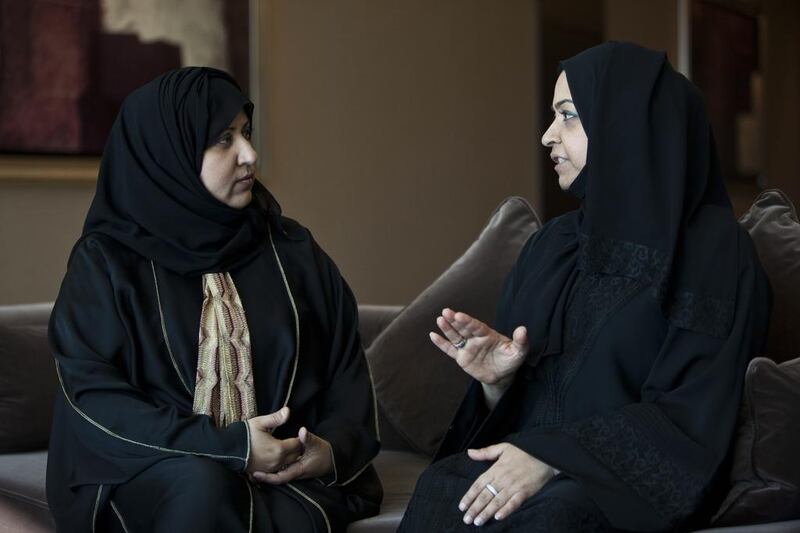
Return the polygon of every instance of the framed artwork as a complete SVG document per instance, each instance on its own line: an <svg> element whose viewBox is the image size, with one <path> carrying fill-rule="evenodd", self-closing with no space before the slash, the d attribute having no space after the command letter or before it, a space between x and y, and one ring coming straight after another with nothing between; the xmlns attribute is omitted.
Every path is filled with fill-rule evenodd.
<svg viewBox="0 0 800 533"><path fill-rule="evenodd" d="M132 90L168 70L187 65L204 65L228 70L246 90L252 89L250 71L252 30L255 26L251 21L256 0L0 0L0 178L47 178L62 174L66 179L85 177L93 180L107 135L122 101Z"/></svg>

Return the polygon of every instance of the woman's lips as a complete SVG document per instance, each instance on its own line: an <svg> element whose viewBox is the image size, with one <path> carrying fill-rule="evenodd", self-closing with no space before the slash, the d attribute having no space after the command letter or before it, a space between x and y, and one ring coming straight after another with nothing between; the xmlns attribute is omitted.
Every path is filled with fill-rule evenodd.
<svg viewBox="0 0 800 533"><path fill-rule="evenodd" d="M236 179L236 183L248 184L252 184L254 182L255 178L254 174L250 174L242 178Z"/></svg>
<svg viewBox="0 0 800 533"><path fill-rule="evenodd" d="M563 169L567 162L567 159L561 158L554 158L554 162L555 162L554 168L557 172Z"/></svg>

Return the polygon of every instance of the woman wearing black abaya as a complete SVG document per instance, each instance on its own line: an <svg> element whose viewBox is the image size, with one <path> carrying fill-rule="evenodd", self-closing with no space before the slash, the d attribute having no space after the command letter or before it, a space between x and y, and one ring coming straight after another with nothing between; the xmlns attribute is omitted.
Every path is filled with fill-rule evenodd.
<svg viewBox="0 0 800 533"><path fill-rule="evenodd" d="M736 222L719 168L701 93L669 65L664 54L625 43L606 43L563 62L553 98L554 120L542 139L556 165L560 186L581 199L580 208L548 222L525 246L505 284L494 329L465 314L446 309L436 321L444 336L432 333L431 340L475 378L435 459L419 480L400 531L456 531L481 526L490 531L662 531L702 525L723 495L720 483L735 422L746 364L764 342L770 303L770 289L749 237Z"/></svg>
<svg viewBox="0 0 800 533"><path fill-rule="evenodd" d="M348 522L377 513L382 490L370 462L379 448L374 394L357 331L357 306L334 264L302 226L283 216L273 197L253 177L256 155L249 141L252 105L227 73L207 68L184 68L165 74L132 93L123 104L103 154L96 194L79 241L74 247L50 323L50 338L62 391L57 400L49 452L47 486L49 504L60 531L258 531L265 532L342 531Z"/></svg>

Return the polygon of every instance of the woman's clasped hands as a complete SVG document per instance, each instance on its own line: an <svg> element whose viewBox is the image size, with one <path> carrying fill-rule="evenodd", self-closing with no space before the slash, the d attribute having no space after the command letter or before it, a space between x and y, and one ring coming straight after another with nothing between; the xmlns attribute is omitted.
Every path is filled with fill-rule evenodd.
<svg viewBox="0 0 800 533"><path fill-rule="evenodd" d="M247 471L255 481L271 484L283 484L298 479L316 478L329 474L334 469L331 447L327 441L313 434L304 427L299 428L298 436L285 439L277 439L272 434L274 429L286 423L289 418L289 407L283 407L279 411L249 419L247 423L251 441L251 453Z"/></svg>

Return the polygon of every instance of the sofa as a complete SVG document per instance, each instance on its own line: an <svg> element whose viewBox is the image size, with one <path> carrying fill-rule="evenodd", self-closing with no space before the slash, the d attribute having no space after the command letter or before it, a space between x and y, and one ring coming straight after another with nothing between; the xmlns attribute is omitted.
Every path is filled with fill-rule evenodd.
<svg viewBox="0 0 800 533"><path fill-rule="evenodd" d="M426 338L434 317L445 306L461 309L490 322L503 278L526 239L542 224L525 200L510 197L497 208L476 240L458 260L407 306L359 305L360 333L372 371L378 397L382 449L373 463L384 485L384 499L380 515L351 524L349 533L382 533L395 531L413 490L416 479L429 462L468 383L454 362L438 354ZM800 467L789 467L800 444L800 410L790 404L795 399L800 407L800 359L792 359L786 352L796 348L795 357L800 354L800 342L794 343L799 297L793 302L778 297L800 287L800 279L782 279L800 274L800 223L791 202L778 191L766 191L740 221L752 234L760 254L784 253L778 263L761 255L776 294L775 314L767 350L779 350L782 355L773 359L758 357L749 367L741 419L734 446L730 477L731 492L714 518L721 527L710 527L703 532L800 532ZM46 342L46 326L52 303L0 306L0 533L54 531L54 524L48 510L45 493L46 445L56 381ZM770 242L760 244L756 234L770 224L767 233L780 233L780 246ZM763 425L778 412L778 422L770 421L766 431Z"/></svg>

